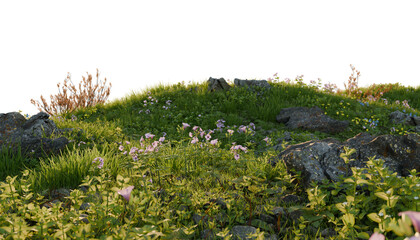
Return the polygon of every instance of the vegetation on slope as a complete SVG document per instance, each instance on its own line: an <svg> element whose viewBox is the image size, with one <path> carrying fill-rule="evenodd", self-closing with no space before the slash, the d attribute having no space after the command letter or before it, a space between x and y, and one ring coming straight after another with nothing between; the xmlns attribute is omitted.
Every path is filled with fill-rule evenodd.
<svg viewBox="0 0 420 240"><path fill-rule="evenodd" d="M288 145L310 140L315 136L319 138L333 137L343 140L365 131L375 134L407 134L413 127L391 124L388 115L396 109L420 117L420 88L404 87L397 84L375 85L364 89L355 85L355 77L349 79L346 91L335 91L327 85L322 90L319 83L304 84L300 76L290 83L274 78L269 80L273 89L235 87L228 91L209 92L207 83L160 85L109 103L79 108L55 115L53 119L59 128L82 129L65 135L71 142L61 155L35 160L16 156L11 165L11 156L5 149L0 153L1 171L12 177L2 176L0 187L0 237L21 239L89 238L96 239L114 238L165 239L199 239L204 229L211 229L220 239L227 238L232 227L238 225L250 225L259 228L259 239L269 232L281 239L323 239L320 235L321 230L332 227L338 234L333 239L367 239L374 232L381 232L391 239L402 239L410 234L409 228L401 231L398 213L404 211L419 211L420 179L415 170L410 177L399 177L383 168L382 161L371 159L366 173L354 168L355 176L336 184L328 183L305 190L299 185L300 176L292 176L281 163L274 167L267 160L277 154L271 147L289 130L274 121L281 108L301 106L323 108L326 114L336 119L350 121L349 131L334 135L317 132L292 131L292 140ZM281 219L271 225L257 219L262 205L268 213L281 205L287 212L300 211L304 214L297 222ZM74 189L69 196L54 203L48 193L61 188ZM276 196L299 195L303 201L295 204L276 202ZM356 192L354 181L368 184L368 192ZM214 202L221 197L226 204L225 209ZM201 222L194 222L195 213L202 217ZM81 209L82 205L88 203L90 207Z"/></svg>

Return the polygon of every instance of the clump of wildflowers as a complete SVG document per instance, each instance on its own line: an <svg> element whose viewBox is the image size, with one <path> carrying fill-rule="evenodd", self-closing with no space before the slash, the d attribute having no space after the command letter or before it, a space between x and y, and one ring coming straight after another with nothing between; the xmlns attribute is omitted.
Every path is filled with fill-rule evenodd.
<svg viewBox="0 0 420 240"><path fill-rule="evenodd" d="M241 150L246 153L247 152L247 148L240 145L236 145L236 144L234 141L232 144L231 150L230 148L231 151L234 155L235 160L238 160L240 157L239 153L240 151Z"/></svg>
<svg viewBox="0 0 420 240"><path fill-rule="evenodd" d="M99 162L98 166L97 166L100 170L104 165L104 159L100 157L95 158L92 162L93 163Z"/></svg>
<svg viewBox="0 0 420 240"><path fill-rule="evenodd" d="M338 89L337 85L335 84L333 84L329 82L326 84L324 84L323 90L328 93L335 93Z"/></svg>
<svg viewBox="0 0 420 240"><path fill-rule="evenodd" d="M220 119L219 120L218 119L216 123L217 129L217 130L221 132L223 131L222 129L226 126L224 125L225 121L226 120Z"/></svg>

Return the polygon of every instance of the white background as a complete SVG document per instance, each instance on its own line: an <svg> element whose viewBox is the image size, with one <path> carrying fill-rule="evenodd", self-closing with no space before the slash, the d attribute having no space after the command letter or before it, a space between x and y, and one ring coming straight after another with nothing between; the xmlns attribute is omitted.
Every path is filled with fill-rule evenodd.
<svg viewBox="0 0 420 240"><path fill-rule="evenodd" d="M281 79L304 75L304 82L321 78L323 83L336 83L341 90L351 73L350 64L362 73L358 85L365 86L375 83L400 83L404 85L420 86L420 4L415 1L334 0L286 1L234 1L230 0L192 1L174 0L162 1L104 1L61 1L0 1L0 113L22 110L32 115L39 112L29 99L39 100L42 94L49 102L49 95L58 93L57 83L62 83L70 71L74 83L78 84L87 71L94 75L98 67L102 80L105 76L112 84L110 100L123 97L133 91L137 92L160 83L192 82L202 82L211 77L230 79L267 79L277 72Z"/></svg>

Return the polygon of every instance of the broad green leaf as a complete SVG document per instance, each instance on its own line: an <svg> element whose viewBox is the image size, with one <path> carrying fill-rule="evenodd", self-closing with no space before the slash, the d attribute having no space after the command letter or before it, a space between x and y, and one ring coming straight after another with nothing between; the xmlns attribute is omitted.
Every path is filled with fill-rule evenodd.
<svg viewBox="0 0 420 240"><path fill-rule="evenodd" d="M344 203L337 203L336 206L338 210L344 213L346 213L347 212L344 205L342 204Z"/></svg>
<svg viewBox="0 0 420 240"><path fill-rule="evenodd" d="M343 215L342 219L346 226L347 225L354 226L355 222L355 219L353 214L347 213Z"/></svg>
<svg viewBox="0 0 420 240"><path fill-rule="evenodd" d="M353 202L354 202L354 197L352 196L346 196L346 199L349 204Z"/></svg>
<svg viewBox="0 0 420 240"><path fill-rule="evenodd" d="M396 204L398 202L399 196L391 196L390 201L390 207L393 208Z"/></svg>
<svg viewBox="0 0 420 240"><path fill-rule="evenodd" d="M356 181L357 185L365 184L370 185L371 185L373 184L368 181L364 179L359 179Z"/></svg>
<svg viewBox="0 0 420 240"><path fill-rule="evenodd" d="M367 215L369 219L370 219L375 222L380 223L382 222L381 218L379 217L377 213L371 213Z"/></svg>
<svg viewBox="0 0 420 240"><path fill-rule="evenodd" d="M367 233L365 232L362 232L358 233L357 237L360 238L365 239L369 239L370 237L371 236Z"/></svg>
<svg viewBox="0 0 420 240"><path fill-rule="evenodd" d="M388 200L388 195L384 192L378 192L374 193L375 195L376 196L386 201Z"/></svg>
<svg viewBox="0 0 420 240"><path fill-rule="evenodd" d="M350 178L347 178L343 181L346 183L354 183L354 180Z"/></svg>

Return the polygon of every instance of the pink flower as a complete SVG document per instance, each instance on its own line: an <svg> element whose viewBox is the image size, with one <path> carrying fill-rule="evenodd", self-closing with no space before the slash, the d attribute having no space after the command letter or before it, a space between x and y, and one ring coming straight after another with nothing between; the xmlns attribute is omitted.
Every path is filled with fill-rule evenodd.
<svg viewBox="0 0 420 240"><path fill-rule="evenodd" d="M373 233L369 239L370 240L385 240L385 236L383 234L375 233L377 232Z"/></svg>
<svg viewBox="0 0 420 240"><path fill-rule="evenodd" d="M235 160L238 160L240 158L239 154L235 154L234 156Z"/></svg>
<svg viewBox="0 0 420 240"><path fill-rule="evenodd" d="M209 134L208 134L205 136L206 140L210 140L211 139L211 135Z"/></svg>
<svg viewBox="0 0 420 240"><path fill-rule="evenodd" d="M182 123L184 131L187 127L190 127L190 125L186 123Z"/></svg>
<svg viewBox="0 0 420 240"><path fill-rule="evenodd" d="M235 132L233 130L229 129L226 131L230 134L228 135L231 135Z"/></svg>
<svg viewBox="0 0 420 240"><path fill-rule="evenodd" d="M416 231L416 232L420 232L420 212L410 211L403 211L405 212L401 212L397 215L402 216L404 214L408 216L410 218L413 225Z"/></svg>
<svg viewBox="0 0 420 240"><path fill-rule="evenodd" d="M198 142L198 138L196 137L195 136L191 142L193 144L194 144Z"/></svg>
<svg viewBox="0 0 420 240"><path fill-rule="evenodd" d="M124 148L121 144L119 147L120 152L121 151L125 150L124 149Z"/></svg>
<svg viewBox="0 0 420 240"><path fill-rule="evenodd" d="M148 133L145 134L146 139L151 138L153 138L155 135Z"/></svg>
<svg viewBox="0 0 420 240"><path fill-rule="evenodd" d="M119 194L128 202L129 202L131 193L132 189L133 191L134 186L130 186L126 188L118 191L118 195Z"/></svg>
<svg viewBox="0 0 420 240"><path fill-rule="evenodd" d="M210 144L214 145L217 144L218 140L219 139L215 139L211 141L210 140Z"/></svg>
<svg viewBox="0 0 420 240"><path fill-rule="evenodd" d="M239 133L244 132L246 132L247 129L246 126L240 126L238 130Z"/></svg>
<svg viewBox="0 0 420 240"><path fill-rule="evenodd" d="M160 137L159 140L159 142L163 142L165 139L165 137Z"/></svg>

